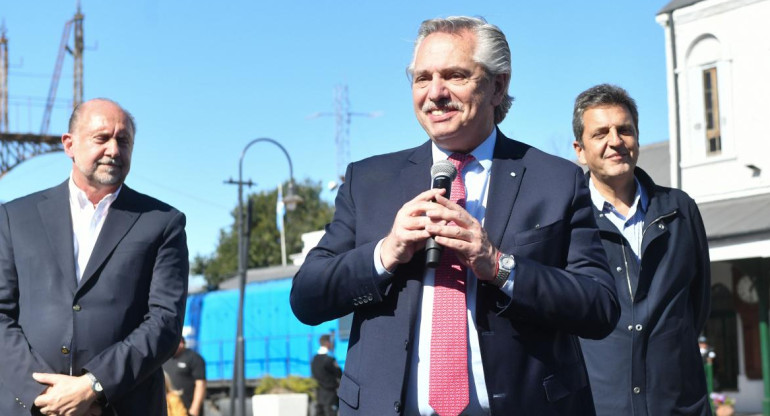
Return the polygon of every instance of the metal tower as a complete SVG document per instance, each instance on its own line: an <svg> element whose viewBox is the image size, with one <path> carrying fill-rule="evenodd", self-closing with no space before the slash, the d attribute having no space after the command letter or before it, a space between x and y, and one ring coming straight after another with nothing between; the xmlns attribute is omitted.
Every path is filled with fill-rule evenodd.
<svg viewBox="0 0 770 416"><path fill-rule="evenodd" d="M83 102L83 63L82 59L84 47L83 36L83 15L78 1L76 13L73 18L65 23L58 54L50 87L39 134L25 133L8 133L8 90L7 86L8 64L8 51L4 23L0 29L0 179L14 167L31 158L40 155L63 150L60 136L47 135L51 114L55 100L65 52L69 52L74 57L74 71L73 108ZM72 49L68 45L69 37L74 27L74 41Z"/></svg>
<svg viewBox="0 0 770 416"><path fill-rule="evenodd" d="M334 116L336 121L335 126L336 168L337 179L343 183L346 168L350 160L350 125L352 116L378 117L384 114L380 111L364 113L350 111L350 104L348 96L348 86L344 84L335 85L334 92L335 113L330 113L320 112L312 114L307 118L316 118L322 116Z"/></svg>

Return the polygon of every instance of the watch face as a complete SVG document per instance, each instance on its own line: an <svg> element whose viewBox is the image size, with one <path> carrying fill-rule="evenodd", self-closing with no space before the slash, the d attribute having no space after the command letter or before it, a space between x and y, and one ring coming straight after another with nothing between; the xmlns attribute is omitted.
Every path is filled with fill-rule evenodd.
<svg viewBox="0 0 770 416"><path fill-rule="evenodd" d="M758 294L755 287L754 281L751 277L747 276L742 276L738 281L736 285L736 291L737 295L741 301L752 304L758 302Z"/></svg>
<svg viewBox="0 0 770 416"><path fill-rule="evenodd" d="M514 260L512 257L506 256L501 259L502 266L506 268L506 269L510 269L512 268L514 264Z"/></svg>

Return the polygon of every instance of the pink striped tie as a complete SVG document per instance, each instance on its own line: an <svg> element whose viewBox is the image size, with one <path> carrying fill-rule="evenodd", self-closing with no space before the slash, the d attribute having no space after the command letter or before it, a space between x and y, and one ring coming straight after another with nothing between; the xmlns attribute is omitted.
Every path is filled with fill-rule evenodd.
<svg viewBox="0 0 770 416"><path fill-rule="evenodd" d="M429 404L439 416L458 416L469 404L469 396L467 328L466 283L467 268L461 264L452 250L445 248L435 274L429 381ZM458 174L452 183L450 199L465 208L466 194L462 174L463 168L474 159L472 155L454 153L448 158L456 166Z"/></svg>

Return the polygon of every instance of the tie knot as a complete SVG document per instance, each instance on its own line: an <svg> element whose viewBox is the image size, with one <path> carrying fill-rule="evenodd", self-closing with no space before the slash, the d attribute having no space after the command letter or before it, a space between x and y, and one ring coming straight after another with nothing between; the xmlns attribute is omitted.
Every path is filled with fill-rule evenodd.
<svg viewBox="0 0 770 416"><path fill-rule="evenodd" d="M460 175L464 167L475 159L472 154L452 153L448 159L453 163L457 170Z"/></svg>

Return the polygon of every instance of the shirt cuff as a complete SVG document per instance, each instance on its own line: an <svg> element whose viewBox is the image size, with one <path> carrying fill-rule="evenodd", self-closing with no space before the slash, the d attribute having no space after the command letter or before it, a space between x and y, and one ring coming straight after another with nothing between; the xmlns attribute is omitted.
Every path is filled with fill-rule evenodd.
<svg viewBox="0 0 770 416"><path fill-rule="evenodd" d="M382 263L380 254L381 250L381 246L385 239L381 239L376 245L374 250L373 261L376 273L381 277L393 276L392 272L388 271Z"/></svg>

